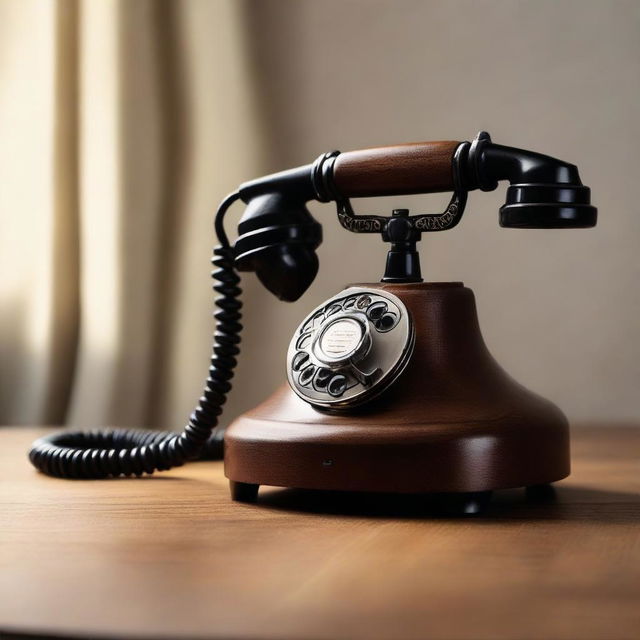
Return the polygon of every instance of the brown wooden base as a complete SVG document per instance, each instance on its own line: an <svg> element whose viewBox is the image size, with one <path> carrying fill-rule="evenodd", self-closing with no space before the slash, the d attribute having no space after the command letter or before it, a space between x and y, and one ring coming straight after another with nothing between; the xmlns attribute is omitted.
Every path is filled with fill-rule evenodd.
<svg viewBox="0 0 640 640"><path fill-rule="evenodd" d="M387 392L356 412L327 413L316 410L293 393L285 384L270 399L231 423L225 437L225 475L232 481L233 499L255 498L259 484L309 489L411 493L481 493L497 489L545 485L569 475L569 440L567 420L556 406L520 386L501 369L486 349L479 330L473 293L458 283L388 285L380 283L360 286L387 290L400 297L412 314L416 329L416 348L407 369Z"/></svg>

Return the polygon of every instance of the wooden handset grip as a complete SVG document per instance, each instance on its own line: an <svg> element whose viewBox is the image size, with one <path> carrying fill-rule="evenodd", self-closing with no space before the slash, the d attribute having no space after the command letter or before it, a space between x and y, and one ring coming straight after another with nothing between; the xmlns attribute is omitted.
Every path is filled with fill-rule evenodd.
<svg viewBox="0 0 640 640"><path fill-rule="evenodd" d="M333 175L335 186L344 197L360 197L394 195L449 191L454 189L452 162L454 152L460 143L455 141L439 141L413 143L345 152L338 155L335 161Z"/></svg>

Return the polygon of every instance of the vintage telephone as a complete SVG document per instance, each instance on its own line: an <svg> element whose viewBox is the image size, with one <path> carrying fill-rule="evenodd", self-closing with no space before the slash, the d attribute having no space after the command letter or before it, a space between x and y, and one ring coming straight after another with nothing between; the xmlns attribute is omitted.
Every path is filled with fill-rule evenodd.
<svg viewBox="0 0 640 640"><path fill-rule="evenodd" d="M596 225L597 212L575 166L538 153L494 144L484 131L471 142L426 142L321 155L314 163L244 183L222 202L214 222L220 245L214 249L214 289L218 294L213 354L204 393L182 434L117 429L88 432L63 432L36 440L29 453L31 462L45 474L70 478L101 478L163 471L205 454L221 457L223 435L225 470L234 500L254 501L261 484L297 488L446 495L461 514L480 511L494 489L543 486L569 475L568 421L556 406L521 387L502 370L488 352L480 335L473 293L460 283L422 283L416 243L423 233L450 229L461 220L469 190L493 191L501 180L509 180L506 202L500 209L500 225L513 228L584 228ZM254 271L267 289L284 301L295 301L309 288L319 268L315 250L322 240L321 227L305 207L308 201L336 202L340 224L353 233L377 233L390 245L384 275L380 283L349 286L316 308L303 321L293 336L287 355L288 383L261 405L236 419L224 433L216 425L231 384L240 338L239 271ZM396 209L390 218L355 214L348 198L441 192L453 191L450 203L442 214L409 216L406 209ZM247 204L234 246L230 244L222 223L226 212L237 199Z"/></svg>

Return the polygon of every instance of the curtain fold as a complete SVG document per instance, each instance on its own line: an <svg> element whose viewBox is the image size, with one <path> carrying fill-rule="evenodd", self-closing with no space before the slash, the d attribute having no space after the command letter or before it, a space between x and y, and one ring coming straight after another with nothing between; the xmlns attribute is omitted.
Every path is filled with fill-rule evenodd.
<svg viewBox="0 0 640 640"><path fill-rule="evenodd" d="M58 37L65 27L55 5L30 2L2 2L0 10L0 174L0 422L35 422L60 415L60 407L52 406L53 386L60 383L57 377L61 375L69 379L69 374L59 370L60 352L67 349L73 357L74 304L72 299L68 305L62 298L66 293L73 297L73 281L55 278L63 271L60 242L69 221L58 215L62 208L72 212L72 206L64 207L64 193L68 194L68 181L56 182L55 161L62 156L66 147L60 145L60 135L68 122L56 120L56 103L62 84L55 74ZM67 340L55 334L61 319L61 309L72 309L67 325Z"/></svg>
<svg viewBox="0 0 640 640"><path fill-rule="evenodd" d="M219 197L261 167L262 150L259 120L253 108L251 72L243 36L244 4L236 2L89 0L4 0L0 5L0 215L0 424L47 423L182 426L173 422L197 398L206 370L212 326L212 295L207 281L212 244L211 218Z"/></svg>

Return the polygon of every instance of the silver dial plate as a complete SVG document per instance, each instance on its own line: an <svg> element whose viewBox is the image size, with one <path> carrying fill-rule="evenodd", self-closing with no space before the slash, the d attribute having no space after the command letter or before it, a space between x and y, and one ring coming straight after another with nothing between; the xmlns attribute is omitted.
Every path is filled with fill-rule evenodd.
<svg viewBox="0 0 640 640"><path fill-rule="evenodd" d="M357 406L380 394L399 376L409 361L414 346L414 330L410 314L399 297L382 290L352 287L344 290L315 309L304 319L294 334L287 353L287 372L289 384L301 398L315 406L336 409Z"/></svg>

